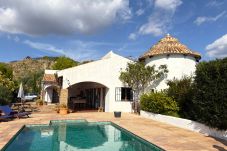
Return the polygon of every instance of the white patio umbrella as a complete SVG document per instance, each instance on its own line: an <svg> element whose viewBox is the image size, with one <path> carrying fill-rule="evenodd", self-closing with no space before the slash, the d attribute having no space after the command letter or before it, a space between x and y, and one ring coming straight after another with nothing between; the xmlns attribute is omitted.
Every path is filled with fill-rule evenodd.
<svg viewBox="0 0 227 151"><path fill-rule="evenodd" d="M22 102L22 101L24 98L24 92L22 83L21 82L19 89L17 97L21 99L21 104Z"/></svg>

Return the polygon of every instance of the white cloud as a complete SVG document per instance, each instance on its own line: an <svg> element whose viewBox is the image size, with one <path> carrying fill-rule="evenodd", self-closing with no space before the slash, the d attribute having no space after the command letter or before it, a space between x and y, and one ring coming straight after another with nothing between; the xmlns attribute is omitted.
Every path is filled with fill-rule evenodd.
<svg viewBox="0 0 227 151"><path fill-rule="evenodd" d="M183 2L180 0L155 0L154 3L154 9L152 13L149 17L147 22L140 26L140 27L137 32L136 32L133 34L140 35L145 35L150 34L154 36L159 36L167 32L171 25L172 18L174 15L176 10ZM135 37L138 37L133 35L131 38L131 39Z"/></svg>
<svg viewBox="0 0 227 151"><path fill-rule="evenodd" d="M182 4L182 1L180 0L156 0L155 3L155 7L165 10L175 12L176 8Z"/></svg>
<svg viewBox="0 0 227 151"><path fill-rule="evenodd" d="M19 42L20 40L21 39L17 36L15 36L14 39L15 42Z"/></svg>
<svg viewBox="0 0 227 151"><path fill-rule="evenodd" d="M131 40L135 40L137 36L135 33L131 33L128 38Z"/></svg>
<svg viewBox="0 0 227 151"><path fill-rule="evenodd" d="M12 40L16 42L19 42L20 40L20 38L18 36L8 35L6 36L8 40Z"/></svg>
<svg viewBox="0 0 227 151"><path fill-rule="evenodd" d="M170 22L169 17L170 16L165 16L164 13L162 17L161 14L157 13L154 13L148 20L148 22L144 24L140 27L138 32L140 32L138 33L143 35L150 34L151 34L155 36L157 36L161 35L166 32L168 27L168 23Z"/></svg>
<svg viewBox="0 0 227 151"><path fill-rule="evenodd" d="M220 0L210 0L212 1L208 2L206 6L209 7L218 7L224 4L224 1Z"/></svg>
<svg viewBox="0 0 227 151"><path fill-rule="evenodd" d="M138 16L139 16L143 15L145 11L143 10L145 9L139 9L134 13Z"/></svg>
<svg viewBox="0 0 227 151"><path fill-rule="evenodd" d="M216 40L212 43L206 46L207 54L210 57L220 58L227 57L227 34L224 35Z"/></svg>
<svg viewBox="0 0 227 151"><path fill-rule="evenodd" d="M112 45L109 43L100 42L96 42L90 41L86 42L78 40L75 40L67 43L67 44L69 47L62 49L64 48L58 48L55 46L51 44L45 43L36 42L28 40L25 40L24 43L32 48L36 49L43 52L52 54L55 53L59 54L60 55L64 55L78 61L85 60L97 59L101 57L103 55L102 52L98 51L97 48L97 47L105 45Z"/></svg>
<svg viewBox="0 0 227 151"><path fill-rule="evenodd" d="M127 20L131 18L131 11L129 7L129 0L37 0L0 0L0 31L4 32L21 34L36 35L59 34L86 33L91 33L106 27L112 23L117 20Z"/></svg>
<svg viewBox="0 0 227 151"><path fill-rule="evenodd" d="M195 19L194 23L199 26L200 25L203 23L208 22L214 22L221 18L222 17L226 14L226 11L224 11L222 12L216 16L214 17L201 16L196 18L196 21Z"/></svg>
<svg viewBox="0 0 227 151"><path fill-rule="evenodd" d="M46 52L44 51L48 51L56 53L63 55L65 54L65 51L63 49L59 49L50 44L35 42L29 40L25 40L24 43L25 44L26 44L35 49L36 49Z"/></svg>

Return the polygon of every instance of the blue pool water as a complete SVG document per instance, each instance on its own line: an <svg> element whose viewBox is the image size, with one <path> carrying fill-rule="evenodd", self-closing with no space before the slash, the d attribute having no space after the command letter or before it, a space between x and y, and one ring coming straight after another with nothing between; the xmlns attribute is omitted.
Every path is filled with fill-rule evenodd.
<svg viewBox="0 0 227 151"><path fill-rule="evenodd" d="M94 122L90 123L83 120L76 120L72 121L53 121L48 125L30 125L24 126L20 132L3 148L3 151L161 151L162 149L138 137L114 124L109 122Z"/></svg>

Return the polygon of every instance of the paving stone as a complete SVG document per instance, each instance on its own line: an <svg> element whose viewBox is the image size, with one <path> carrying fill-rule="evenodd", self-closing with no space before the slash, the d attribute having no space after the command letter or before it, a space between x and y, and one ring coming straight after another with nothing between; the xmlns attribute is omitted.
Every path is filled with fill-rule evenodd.
<svg viewBox="0 0 227 151"><path fill-rule="evenodd" d="M212 150L216 151L221 150L227 150L227 141L216 139L212 137L208 137L198 133L176 127L163 123L143 118L137 115L128 113L123 113L121 118L114 118L113 113L89 112L82 112L72 113L63 116L58 114L54 112L49 111L48 113L44 112L36 112L32 114L30 118L16 119L6 122L0 122L0 148L2 148L17 132L23 125L28 124L49 124L50 120L76 119L85 119L89 121L111 121L152 143L163 148L167 150L175 151L180 150L196 150L200 151L203 150L205 151Z"/></svg>

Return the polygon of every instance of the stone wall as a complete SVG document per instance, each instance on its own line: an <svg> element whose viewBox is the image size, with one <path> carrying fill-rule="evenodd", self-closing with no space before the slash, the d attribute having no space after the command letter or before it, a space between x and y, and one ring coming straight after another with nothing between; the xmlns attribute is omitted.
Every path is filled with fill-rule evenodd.
<svg viewBox="0 0 227 151"><path fill-rule="evenodd" d="M60 104L64 104L63 103L67 105L68 103L68 89L61 89L60 91L60 95L59 100Z"/></svg>

